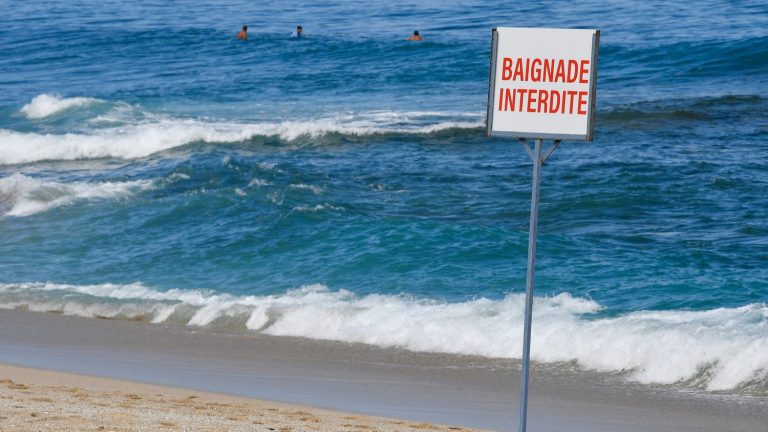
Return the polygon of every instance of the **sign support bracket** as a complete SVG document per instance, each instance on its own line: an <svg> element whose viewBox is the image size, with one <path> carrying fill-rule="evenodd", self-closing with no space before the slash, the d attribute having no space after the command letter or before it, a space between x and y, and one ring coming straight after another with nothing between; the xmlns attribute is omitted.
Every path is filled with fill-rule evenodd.
<svg viewBox="0 0 768 432"><path fill-rule="evenodd" d="M561 140L554 140L553 144L551 145L542 159L542 164L547 160L559 145L561 142Z"/></svg>
<svg viewBox="0 0 768 432"><path fill-rule="evenodd" d="M541 163L543 164L555 150L558 147L562 140L554 140L553 144L549 148L545 153L543 157L541 157ZM530 157L532 161L536 161L536 157L534 156L534 152L529 145L525 138L520 138L519 140Z"/></svg>

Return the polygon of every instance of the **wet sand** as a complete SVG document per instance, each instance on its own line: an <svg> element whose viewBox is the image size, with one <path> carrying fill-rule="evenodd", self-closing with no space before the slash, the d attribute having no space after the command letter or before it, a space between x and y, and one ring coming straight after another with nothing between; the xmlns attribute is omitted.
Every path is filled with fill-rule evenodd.
<svg viewBox="0 0 768 432"><path fill-rule="evenodd" d="M91 319L30 312L1 310L0 315L0 363L185 388L167 399L152 394L170 395L169 390L141 392L105 387L91 391L120 392L119 400L125 402L124 393L137 394L149 404L135 412L157 420L159 415L148 413L155 406L184 410L173 403L189 391L223 393L377 416L406 419L416 425L422 422L498 430L516 430L519 363L475 357L419 353L361 345L256 335L217 334L206 331L193 332L189 328L124 321ZM620 376L585 372L566 365L533 365L529 412L529 429L539 431L765 431L768 420L768 398L710 394L628 383ZM19 381L20 385L44 386L48 384ZM77 377L69 387L84 387L79 382ZM37 396L33 388L31 397L56 399L50 396ZM308 411L306 406L285 411Z"/></svg>
<svg viewBox="0 0 768 432"><path fill-rule="evenodd" d="M0 430L29 431L91 431L209 431L213 432L248 431L358 431L472 431L465 428L374 417L291 404L287 404L163 386L144 384L128 381L0 365Z"/></svg>

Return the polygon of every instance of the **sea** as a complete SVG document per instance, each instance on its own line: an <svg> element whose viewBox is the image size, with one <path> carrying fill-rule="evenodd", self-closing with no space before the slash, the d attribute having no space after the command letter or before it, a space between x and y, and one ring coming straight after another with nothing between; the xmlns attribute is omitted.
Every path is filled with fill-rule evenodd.
<svg viewBox="0 0 768 432"><path fill-rule="evenodd" d="M469 0L368 2L347 0L259 2L245 1L2 0L0 34L0 308L144 322L227 333L299 337L419 351L507 359L520 359L532 173L530 158L518 140L484 136L491 30L497 26L601 29L595 138L592 142L563 142L544 164L541 190L532 352L533 361L621 375L627 381L700 392L766 396L768 392L768 5L764 0L673 2L618 0L499 2ZM416 29L426 38L421 43L404 40ZM244 24L249 26L247 41L234 38ZM302 38L290 37L298 24L304 28Z"/></svg>

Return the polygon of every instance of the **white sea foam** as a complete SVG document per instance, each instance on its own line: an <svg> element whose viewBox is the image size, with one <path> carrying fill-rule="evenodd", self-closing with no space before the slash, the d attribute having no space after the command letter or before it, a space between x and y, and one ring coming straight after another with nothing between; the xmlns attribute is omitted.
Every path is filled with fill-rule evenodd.
<svg viewBox="0 0 768 432"><path fill-rule="evenodd" d="M277 169L277 167L275 163L263 162L258 162L257 165L260 169L270 171L282 172L281 170Z"/></svg>
<svg viewBox="0 0 768 432"><path fill-rule="evenodd" d="M0 179L0 215L5 215L21 217L43 212L50 209L82 200L115 199L129 196L137 192L150 189L155 183L151 180L142 180L119 182L78 182L64 183L42 180L18 173Z"/></svg>
<svg viewBox="0 0 768 432"><path fill-rule="evenodd" d="M292 211L303 212L309 212L309 213L322 211L327 210L342 211L343 208L331 205L327 203L322 204L317 204L313 206L309 205L303 205L294 207Z"/></svg>
<svg viewBox="0 0 768 432"><path fill-rule="evenodd" d="M250 187L258 187L270 185L272 184L271 182L261 179L255 178L250 181L248 185Z"/></svg>
<svg viewBox="0 0 768 432"><path fill-rule="evenodd" d="M71 160L113 157L127 159L138 158L199 141L211 143L228 143L244 141L257 136L276 137L286 141L293 141L301 137L318 138L334 133L361 136L384 133L427 134L451 128L476 128L482 126L482 120L457 121L446 118L439 119L410 117L393 119L380 113L364 114L338 116L326 118L277 122L242 123L220 122L191 119L163 118L154 115L151 121L134 121L118 127L94 128L82 133L51 134L22 132L0 129L0 164L15 164L49 160Z"/></svg>
<svg viewBox="0 0 768 432"><path fill-rule="evenodd" d="M187 180L191 178L189 175L182 173L174 173L168 177L167 181L171 183L179 181Z"/></svg>
<svg viewBox="0 0 768 432"><path fill-rule="evenodd" d="M318 195L322 194L325 190L322 186L315 185L301 184L291 184L290 186L289 184L289 189L298 190L308 190L312 192L313 194Z"/></svg>
<svg viewBox="0 0 768 432"><path fill-rule="evenodd" d="M41 119L61 112L71 108L89 105L94 103L101 102L101 100L87 97L80 97L62 98L61 96L49 94L40 94L32 99L29 103L23 106L20 111L28 118L33 119Z"/></svg>
<svg viewBox="0 0 768 432"><path fill-rule="evenodd" d="M515 293L500 300L479 299L456 304L416 299L405 296L377 295L357 296L347 291L331 291L321 285L314 285L272 296L235 296L202 290L180 290L158 291L137 283L125 285L69 285L46 283L0 284L0 308L25 308L91 317L140 318L151 322L180 321L192 326L214 326L235 321L244 329L267 334L363 343L386 347L398 347L416 351L467 354L499 358L519 358L522 335L523 296ZM640 311L609 318L590 317L602 308L598 303L564 293L553 297L535 298L532 359L544 362L576 362L584 368L606 372L624 371L630 379L645 383L673 384L689 381L703 383L709 390L723 390L768 380L768 304L752 304L736 308L722 308L704 311Z"/></svg>
<svg viewBox="0 0 768 432"><path fill-rule="evenodd" d="M235 142L242 141L258 133L261 129L255 126L242 126L207 124L192 120L188 121L166 121L105 129L96 129L90 134L51 134L23 133L0 129L0 164L15 164L49 160L69 160L103 158L110 157L127 159L144 157L162 151L197 141L218 142Z"/></svg>

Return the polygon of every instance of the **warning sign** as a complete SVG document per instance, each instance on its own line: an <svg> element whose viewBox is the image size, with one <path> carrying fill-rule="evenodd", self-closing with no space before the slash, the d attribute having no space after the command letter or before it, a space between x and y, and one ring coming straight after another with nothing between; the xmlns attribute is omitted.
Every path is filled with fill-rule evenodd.
<svg viewBox="0 0 768 432"><path fill-rule="evenodd" d="M599 30L524 28L501 27L493 30L493 34L487 118L487 135L526 138L561 139L591 141L593 136Z"/></svg>

